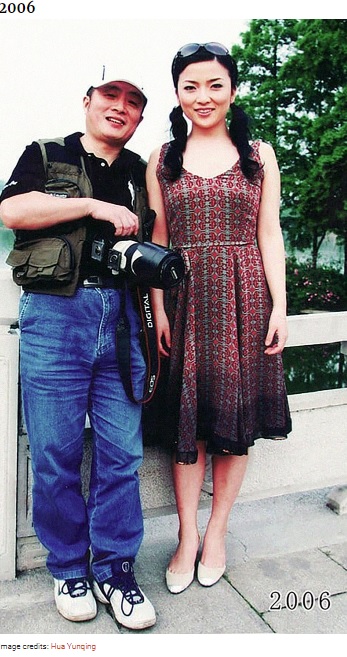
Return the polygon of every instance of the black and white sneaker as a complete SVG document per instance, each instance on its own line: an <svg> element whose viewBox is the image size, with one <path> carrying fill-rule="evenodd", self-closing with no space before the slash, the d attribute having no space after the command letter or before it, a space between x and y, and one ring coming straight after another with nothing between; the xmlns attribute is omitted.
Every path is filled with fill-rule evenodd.
<svg viewBox="0 0 347 657"><path fill-rule="evenodd" d="M111 578L103 582L95 582L93 587L95 596L101 603L111 605L115 619L123 626L130 629L137 630L145 629L154 625L156 621L156 616L154 607L139 587L136 581L133 569L133 559L124 559L117 565L117 569Z"/></svg>
<svg viewBox="0 0 347 657"><path fill-rule="evenodd" d="M62 580L54 579L54 595L57 608L60 614L65 618L72 621L84 621L94 619L97 613L97 606L88 580L83 578Z"/></svg>

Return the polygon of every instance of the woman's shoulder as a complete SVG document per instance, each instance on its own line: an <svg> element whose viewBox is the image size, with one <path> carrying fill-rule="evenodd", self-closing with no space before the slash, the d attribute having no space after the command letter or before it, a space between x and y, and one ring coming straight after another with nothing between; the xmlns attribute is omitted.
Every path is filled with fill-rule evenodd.
<svg viewBox="0 0 347 657"><path fill-rule="evenodd" d="M260 156L268 154L274 154L274 150L270 142L268 142L260 140L256 140L252 142L250 142L250 144L254 151L260 154Z"/></svg>
<svg viewBox="0 0 347 657"><path fill-rule="evenodd" d="M168 149L170 141L159 146L152 151L149 157L148 164L148 166L155 168L159 165L163 164L163 161L166 153Z"/></svg>
<svg viewBox="0 0 347 657"><path fill-rule="evenodd" d="M276 161L276 157L274 149L271 143L260 140L255 141L250 143L254 152L258 157L262 164L265 165L270 162Z"/></svg>

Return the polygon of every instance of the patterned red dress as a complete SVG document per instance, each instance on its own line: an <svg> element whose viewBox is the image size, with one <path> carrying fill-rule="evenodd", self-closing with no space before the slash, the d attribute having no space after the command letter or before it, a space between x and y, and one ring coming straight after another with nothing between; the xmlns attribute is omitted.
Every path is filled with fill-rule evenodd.
<svg viewBox="0 0 347 657"><path fill-rule="evenodd" d="M176 451L176 462L181 463L195 463L197 456L196 440L206 440L208 453L245 455L257 438L285 438L292 429L285 386L281 356L268 356L264 354L264 344L272 305L266 281L261 257L256 241L256 230L263 175L262 168L251 183L242 173L239 162L225 172L213 178L204 178L184 170L177 181L171 182L165 178L163 161L168 144L162 146L157 173L163 196L172 245L180 250L184 257L189 271L183 283L169 292L167 309L172 329L172 343L168 391L168 433ZM259 142L253 144L255 160L259 161Z"/></svg>

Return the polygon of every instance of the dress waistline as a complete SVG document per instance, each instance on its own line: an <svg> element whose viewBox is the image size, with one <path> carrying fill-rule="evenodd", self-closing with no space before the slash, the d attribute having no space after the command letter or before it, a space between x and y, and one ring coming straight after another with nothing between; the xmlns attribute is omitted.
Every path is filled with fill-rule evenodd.
<svg viewBox="0 0 347 657"><path fill-rule="evenodd" d="M208 241L201 242L197 242L189 244L184 244L174 247L177 249L190 249L198 247L214 246L218 246L222 247L227 246L246 246L250 245L256 246L256 242L254 240L250 241L225 241L221 242L220 240L212 241Z"/></svg>

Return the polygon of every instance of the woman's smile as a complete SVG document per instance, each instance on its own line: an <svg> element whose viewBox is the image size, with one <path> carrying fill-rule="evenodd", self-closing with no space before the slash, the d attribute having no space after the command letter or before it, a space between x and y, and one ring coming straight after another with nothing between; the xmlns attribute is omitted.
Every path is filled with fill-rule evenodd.
<svg viewBox="0 0 347 657"><path fill-rule="evenodd" d="M232 89L231 82L228 72L217 60L194 63L187 66L179 77L177 92L178 99L185 116L194 123L203 122L202 126L208 127L225 126L225 118L235 95L235 90ZM207 119L211 119L207 124Z"/></svg>

